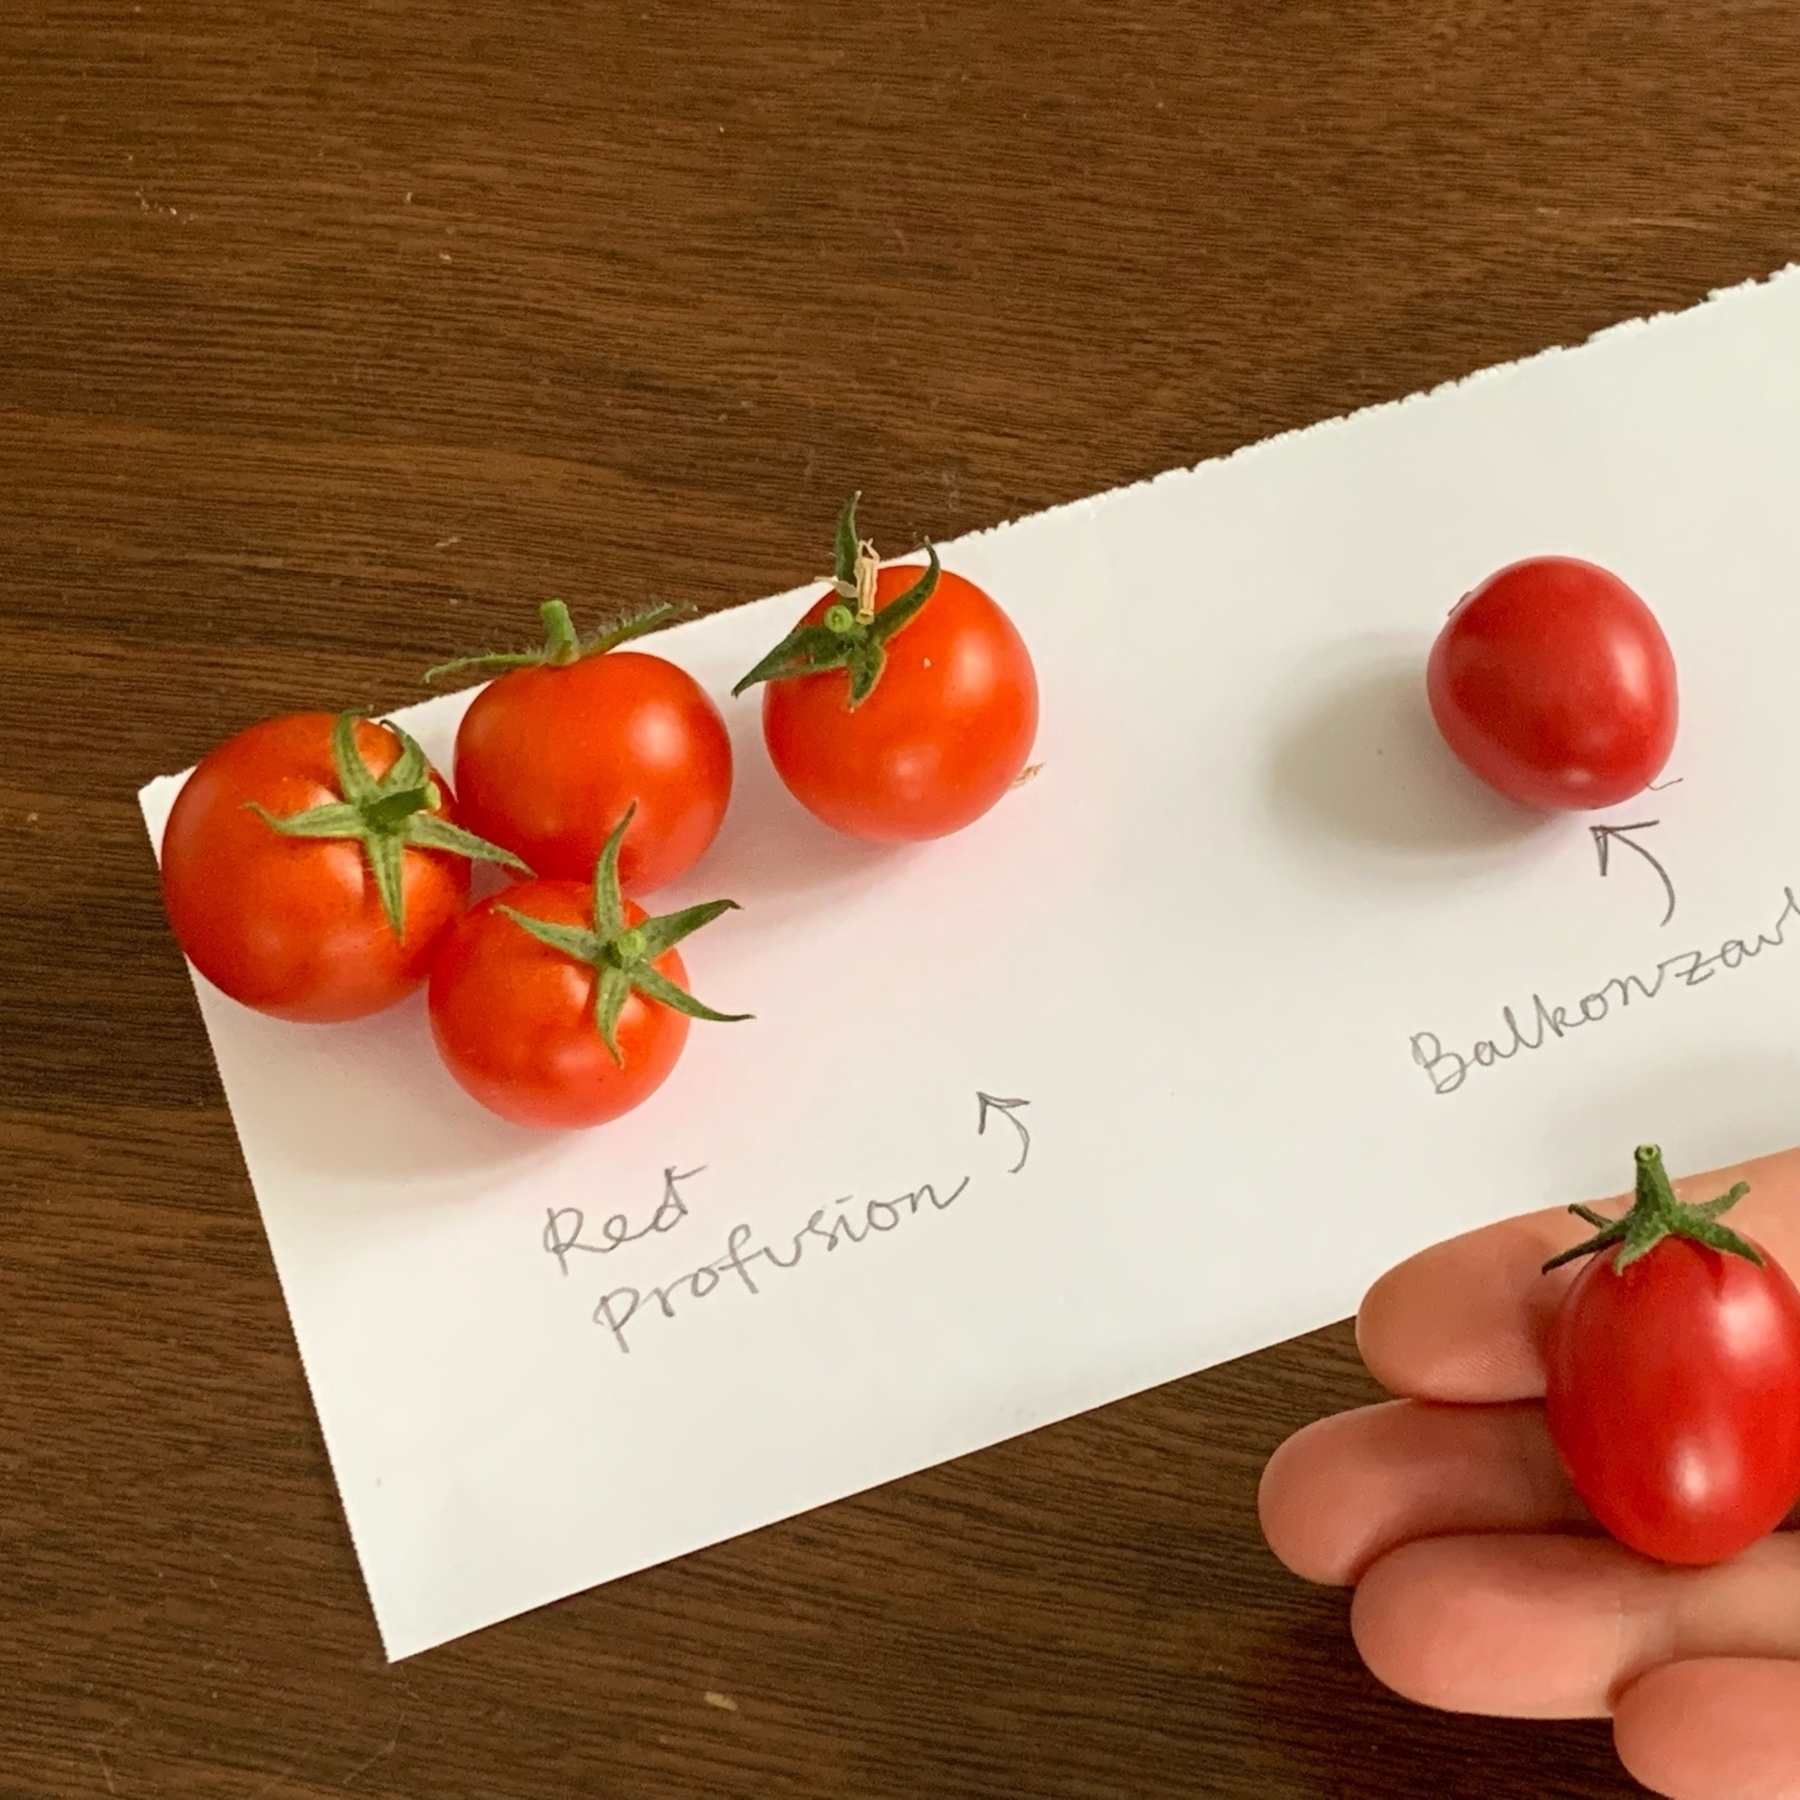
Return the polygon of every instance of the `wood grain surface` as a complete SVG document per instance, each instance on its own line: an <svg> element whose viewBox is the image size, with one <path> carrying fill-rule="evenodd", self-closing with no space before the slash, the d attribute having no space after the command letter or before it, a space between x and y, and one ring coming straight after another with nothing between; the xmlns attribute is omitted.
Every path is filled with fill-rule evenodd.
<svg viewBox="0 0 1800 1800"><path fill-rule="evenodd" d="M1372 1393L1341 1327L386 1667L380 1655L275 1279L183 968L162 924L134 788L275 709L403 703L430 660L518 636L529 605L558 592L593 614L663 596L722 607L814 573L836 504L855 485L883 542L949 537L1699 297L1800 256L1800 28L1788 0L961 0L721 0L6 0L0 11L0 958L0 1797L219 1800L1126 1800L1598 1796L1627 1792L1604 1728L1434 1717L1379 1691L1354 1658L1343 1597L1291 1581L1260 1545L1252 1505L1261 1460L1288 1429Z"/></svg>

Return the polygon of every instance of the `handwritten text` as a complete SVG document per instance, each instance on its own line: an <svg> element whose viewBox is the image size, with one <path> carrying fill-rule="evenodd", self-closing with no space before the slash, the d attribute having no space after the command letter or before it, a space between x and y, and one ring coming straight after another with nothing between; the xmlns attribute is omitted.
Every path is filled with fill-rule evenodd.
<svg viewBox="0 0 1800 1800"><path fill-rule="evenodd" d="M1784 946L1793 922L1800 918L1800 905L1791 886L1783 890L1785 902L1771 929L1750 940L1730 938L1709 954L1695 948L1658 961L1652 974L1635 973L1609 977L1572 1006L1547 1003L1541 994L1533 992L1524 1025L1512 1005L1501 1008L1502 1032L1461 1049L1446 1047L1438 1035L1426 1030L1410 1037L1412 1059L1431 1082L1434 1094L1445 1095L1458 1091L1475 1070L1492 1067L1565 1038L1572 1031L1603 1022L1633 1002L1649 1003L1678 985L1691 988L1710 980L1720 971L1734 971L1766 951Z"/></svg>
<svg viewBox="0 0 1800 1800"><path fill-rule="evenodd" d="M619 1285L602 1296L593 1312L594 1323L604 1326L621 1353L630 1354L629 1330L642 1319L658 1316L674 1320L679 1308L707 1299L723 1285L756 1298L771 1274L794 1270L809 1251L816 1256L892 1232L908 1219L948 1211L971 1186L967 1176L942 1193L929 1182L896 1197L859 1201L848 1195L815 1210L783 1248L755 1243L753 1226L739 1222L728 1231L723 1254L663 1284L645 1287ZM600 1243L582 1241L584 1223L578 1209L561 1209L552 1215L544 1234L544 1248L557 1257L566 1274L570 1256L584 1251L602 1255L652 1231L671 1228L685 1213L676 1183L687 1178L670 1171L660 1219L674 1205L667 1227L652 1223L633 1234L617 1216L603 1223Z"/></svg>
<svg viewBox="0 0 1800 1800"><path fill-rule="evenodd" d="M703 1172L703 1167L678 1172L673 1166L664 1170L664 1191L662 1200L647 1223L634 1231L624 1213L609 1214L598 1226L598 1241L586 1240L587 1218L583 1209L570 1207L548 1209L542 1240L545 1251L557 1257L563 1275L569 1274L569 1257L573 1252L604 1256L640 1239L672 1230L688 1215L679 1184Z"/></svg>

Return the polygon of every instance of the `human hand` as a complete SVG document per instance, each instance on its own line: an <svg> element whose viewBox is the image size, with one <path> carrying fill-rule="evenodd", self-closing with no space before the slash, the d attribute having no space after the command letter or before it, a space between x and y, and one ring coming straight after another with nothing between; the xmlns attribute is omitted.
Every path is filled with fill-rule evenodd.
<svg viewBox="0 0 1800 1800"><path fill-rule="evenodd" d="M1398 1399L1315 1422L1281 1444L1263 1473L1259 1501L1263 1530L1274 1552L1293 1572L1320 1583L1355 1586L1350 1625L1359 1651L1375 1676L1404 1697L1447 1710L1531 1718L1612 1717L1618 1755L1634 1777L1673 1800L1800 1800L1800 1522L1799 1506L1779 1532L1714 1568L1678 1568L1651 1562L1604 1536L1566 1479L1544 1424L1541 1343L1577 1265L1541 1275L1543 1261L1591 1234L1581 1220L1558 1208L1508 1220L1432 1247L1385 1274L1365 1296L1356 1325L1364 1363ZM1674 1183L1681 1199L1707 1199L1739 1179L1751 1185L1730 1219L1792 1272L1800 1271L1800 1149Z"/></svg>

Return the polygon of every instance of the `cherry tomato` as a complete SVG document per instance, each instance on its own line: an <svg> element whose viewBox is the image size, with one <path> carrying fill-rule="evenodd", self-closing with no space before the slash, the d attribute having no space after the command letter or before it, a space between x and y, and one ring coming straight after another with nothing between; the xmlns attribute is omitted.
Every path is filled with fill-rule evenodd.
<svg viewBox="0 0 1800 1800"><path fill-rule="evenodd" d="M1033 664L1022 638L1002 609L976 584L945 570L925 606L885 643L885 661L871 693L852 709L847 671L839 668L769 680L763 699L763 733L774 766L793 796L825 823L848 835L884 843L938 838L967 826L991 808L1017 780L1029 756L1038 723L1038 692ZM920 580L919 567L882 567L876 575L875 606L888 605ZM797 630L818 625L839 599L830 589L800 620Z"/></svg>
<svg viewBox="0 0 1800 1800"><path fill-rule="evenodd" d="M613 1058L595 1025L595 970L534 938L498 908L501 904L550 923L579 928L589 923L589 890L584 882L541 880L518 885L475 905L458 923L433 965L429 993L430 1024L440 1055L459 1084L485 1107L517 1123L540 1128L579 1128L606 1122L634 1108L660 1087L675 1067L689 1034L688 1018L634 991L625 1002L615 1030L623 1065ZM672 948L654 961L657 971L685 989L687 977L679 952ZM642 908L627 902L624 917L634 926L645 918Z"/></svg>
<svg viewBox="0 0 1800 1800"><path fill-rule="evenodd" d="M707 902L652 919L619 894L618 863L633 820L629 809L601 848L591 885L550 878L515 886L474 907L454 928L431 970L429 1009L434 1038L446 1066L465 1090L496 1113L528 1127L573 1128L605 1123L640 1104L664 1082L683 1051L690 1016L729 1022L746 1016L717 1013L687 993L685 968L674 944L734 906L728 899Z"/></svg>
<svg viewBox="0 0 1800 1800"><path fill-rule="evenodd" d="M1621 1242L1605 1245L1576 1277L1552 1322L1545 1350L1547 1421L1553 1441L1578 1493L1611 1535L1647 1556L1675 1564L1707 1564L1728 1558L1776 1527L1800 1497L1800 1292L1782 1269L1762 1252L1762 1266L1740 1253L1675 1233L1620 1268Z"/></svg>
<svg viewBox="0 0 1800 1800"><path fill-rule="evenodd" d="M558 602L544 608L552 642L543 661L502 674L473 699L457 734L454 766L462 815L472 829L517 853L541 875L587 881L610 831L633 804L637 811L620 853L620 879L626 893L647 893L681 876L713 842L725 814L733 778L729 737L718 709L690 674L657 655L608 647L627 634L617 633L580 652Z"/></svg>
<svg viewBox="0 0 1800 1800"><path fill-rule="evenodd" d="M1626 584L1602 568L1574 557L1531 558L1505 567L1463 598L1452 611L1430 653L1426 683L1433 716L1450 748L1472 772L1503 794L1528 806L1548 810L1601 808L1625 800L1653 782L1666 763L1675 739L1678 715L1676 673L1668 642L1650 609Z"/></svg>
<svg viewBox="0 0 1800 1800"><path fill-rule="evenodd" d="M356 835L290 836L273 824L325 808L350 811L333 749L334 717L304 712L255 724L214 749L195 768L174 803L161 844L162 897L178 943L199 972L234 1000L290 1021L323 1022L353 1019L391 1006L423 981L438 944L467 903L471 878L467 854L400 841L430 818L451 826L453 802L441 778L417 756L422 777L412 813L393 814L381 831L398 866L402 934L389 924L370 851ZM356 720L352 740L368 778L379 786L416 747L387 727ZM460 835L442 831L446 844Z"/></svg>

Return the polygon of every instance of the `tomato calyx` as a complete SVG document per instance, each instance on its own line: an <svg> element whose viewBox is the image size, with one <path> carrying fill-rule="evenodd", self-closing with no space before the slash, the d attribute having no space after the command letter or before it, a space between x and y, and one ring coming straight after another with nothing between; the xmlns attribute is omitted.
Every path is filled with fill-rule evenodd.
<svg viewBox="0 0 1800 1800"><path fill-rule="evenodd" d="M431 777L425 753L414 739L391 723L385 726L399 738L402 752L385 775L377 779L366 765L355 736L358 714L339 714L332 729L331 750L342 799L285 816L274 815L254 800L244 805L284 837L354 840L360 843L388 923L397 941L405 941L404 894L404 850L409 847L497 862L527 876L533 872L519 857L436 814L443 794Z"/></svg>
<svg viewBox="0 0 1800 1800"><path fill-rule="evenodd" d="M617 871L620 844L637 808L634 801L608 839L594 868L592 929L547 922L500 903L495 907L537 940L596 971L595 1026L618 1067L625 1065L617 1040L615 1026L632 991L690 1017L716 1022L742 1022L754 1015L723 1013L709 1008L653 966L656 959L689 935L738 905L728 898L705 902L627 926Z"/></svg>
<svg viewBox="0 0 1800 1800"><path fill-rule="evenodd" d="M873 603L879 559L871 543L857 536L855 517L860 492L846 504L838 520L834 575L828 578L838 599L816 624L798 626L746 674L731 690L734 698L753 685L843 668L849 675L848 710L854 710L874 691L886 664L886 643L918 614L936 589L941 567L934 546L924 545L929 564L916 583L878 610Z"/></svg>
<svg viewBox="0 0 1800 1800"><path fill-rule="evenodd" d="M1719 1251L1742 1256L1759 1268L1765 1266L1763 1257L1753 1244L1717 1220L1749 1192L1749 1183L1738 1182L1725 1194L1700 1204L1678 1201L1667 1176L1658 1146L1643 1145L1635 1149L1636 1177L1634 1204L1627 1213L1614 1220L1585 1205L1572 1205L1568 1210L1598 1228L1595 1236L1543 1263L1542 1273L1617 1243L1621 1246L1612 1266L1617 1274L1668 1236L1684 1237Z"/></svg>
<svg viewBox="0 0 1800 1800"><path fill-rule="evenodd" d="M539 614L545 633L544 647L530 651L493 653L455 659L430 668L421 679L428 684L447 676L474 675L491 676L526 667L565 667L584 658L601 655L633 639L655 631L692 611L691 607L661 602L583 640L577 636L567 605L554 598L540 605Z"/></svg>

